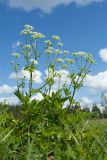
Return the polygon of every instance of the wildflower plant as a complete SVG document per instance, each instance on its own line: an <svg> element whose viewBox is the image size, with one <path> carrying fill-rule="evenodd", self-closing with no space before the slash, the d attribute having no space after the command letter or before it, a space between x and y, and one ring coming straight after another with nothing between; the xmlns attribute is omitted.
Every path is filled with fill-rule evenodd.
<svg viewBox="0 0 107 160"><path fill-rule="evenodd" d="M13 64L17 79L17 85L18 89L15 91L15 95L18 97L21 102L21 109L20 118L16 124L15 122L15 131L14 135L16 135L15 140L21 147L21 151L16 149L14 153L21 152L19 159L35 159L39 160L42 159L46 160L50 152L54 153L54 157L57 159L81 159L86 158L86 154L84 152L84 144L81 145L81 139L85 139L81 135L82 130L84 130L84 121L86 114L82 113L79 108L79 104L76 102L75 97L76 92L83 86L84 80L87 75L90 71L91 65L95 63L91 54L83 52L70 53L69 51L63 49L63 44L60 37L55 35L52 36L51 39L47 40L44 35L39 32L35 32L33 27L29 25L25 25L23 29L20 34L23 40L20 44L20 49L18 53L13 54L15 60ZM34 74L38 69L41 62L44 67L45 71L44 82L41 87L35 88L34 81ZM22 69L29 74L29 78L23 77L22 78L18 77L20 69ZM41 93L43 97L42 100L32 99L32 97L37 93ZM64 106L65 102L69 102L65 108ZM77 106L76 113L73 107ZM18 136L20 134L20 142ZM20 61L22 64L18 65ZM75 125L78 126L76 129ZM70 149L72 151L70 154ZM25 89L28 88L28 90Z"/></svg>
<svg viewBox="0 0 107 160"><path fill-rule="evenodd" d="M19 63L16 61L20 58L23 58L24 65L23 70L27 71L29 74L29 89L27 94L30 98L33 94L35 94L38 89L33 88L33 77L34 71L38 69L38 60L43 57L44 58L45 57L46 58L44 61L46 68L45 83L42 88L42 92L44 88L44 90L46 94L50 94L54 87L56 79L60 79L58 81L58 86L57 90L60 90L61 94L65 96L69 97L69 103L68 110L70 109L74 102L75 95L76 91L82 87L85 78L90 71L90 66L96 62L93 60L93 56L84 52L80 52L72 53L72 55L69 51L63 50L63 42L62 44L61 39L59 36L53 35L50 40L46 40L44 35L38 32L35 32L33 27L29 25L25 25L23 30L21 31L20 35L24 37L25 41L25 42L20 43L20 53L15 53L11 54L15 57L14 69L16 73L17 81L17 85L19 89L20 87L18 86L22 86L23 93L24 95L24 89L25 85L26 77L22 78L22 80L20 84L19 85L18 73L19 67ZM69 72L68 78L65 81L61 86L62 75L60 74L65 74L65 72L61 72L64 70L68 70ZM40 41L43 41L42 48L39 52L39 45L41 45ZM67 82L69 78L69 83L67 83Z"/></svg>
<svg viewBox="0 0 107 160"><path fill-rule="evenodd" d="M71 53L65 50L62 42L60 36L53 35L48 41L45 35L39 32L35 32L33 27L29 25L25 25L23 29L20 34L21 38L21 43L18 42L18 50L12 54L13 58L12 64L16 74L17 88L15 94L19 99L21 101L20 105L14 106L10 106L6 104L0 104L1 109L0 110L0 160L8 160L12 159L17 160L45 160L49 159L66 160L93 160L97 159L106 160L107 158L107 125L106 120L90 120L93 115L86 109L81 111L79 103L75 101L75 95L82 86L83 86L85 78L90 71L91 65L95 63L92 55L84 52ZM38 70L41 64L45 71L44 82L40 87L35 87L34 82L36 77L35 74ZM34 97L36 93L43 95L40 101ZM103 104L106 105L106 100L103 94ZM22 73L27 73L25 74L22 77ZM106 111L105 114L106 117Z"/></svg>

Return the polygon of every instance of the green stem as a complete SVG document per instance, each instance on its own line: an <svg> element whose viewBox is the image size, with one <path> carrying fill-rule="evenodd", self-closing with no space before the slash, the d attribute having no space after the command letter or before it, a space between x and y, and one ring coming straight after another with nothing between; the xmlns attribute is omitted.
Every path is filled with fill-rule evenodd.
<svg viewBox="0 0 107 160"><path fill-rule="evenodd" d="M18 76L18 72L16 70L16 78L17 88L19 85Z"/></svg>
<svg viewBox="0 0 107 160"><path fill-rule="evenodd" d="M78 87L78 83L81 77L81 76L78 76L77 80L74 87L72 96L70 100L70 103L68 107L68 111L69 111L73 101L76 91L76 90ZM79 84L81 84L81 83L84 79L86 76L87 72L86 72L81 80ZM87 66L87 60L84 66L85 69ZM83 70L80 71L80 75L84 72L83 71ZM88 66L87 71L89 70L90 66L89 64L89 68Z"/></svg>
<svg viewBox="0 0 107 160"><path fill-rule="evenodd" d="M29 95L31 98L32 94L32 72L30 72L30 76L29 87Z"/></svg>
<svg viewBox="0 0 107 160"><path fill-rule="evenodd" d="M69 111L73 101L76 91L76 87L74 87L72 97L70 101L70 103L68 107L68 111Z"/></svg>

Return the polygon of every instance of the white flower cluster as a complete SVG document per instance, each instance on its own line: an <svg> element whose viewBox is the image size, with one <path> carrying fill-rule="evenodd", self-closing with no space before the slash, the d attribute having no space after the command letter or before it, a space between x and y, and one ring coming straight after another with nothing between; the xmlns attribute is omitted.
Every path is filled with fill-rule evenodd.
<svg viewBox="0 0 107 160"><path fill-rule="evenodd" d="M45 42L47 45L48 46L52 46L52 42L50 40L46 40Z"/></svg>
<svg viewBox="0 0 107 160"><path fill-rule="evenodd" d="M35 64L39 64L37 63L39 62L34 59L30 59L31 63Z"/></svg>
<svg viewBox="0 0 107 160"><path fill-rule="evenodd" d="M33 27L29 25L25 25L24 28L25 29L21 31L21 35L32 35L33 40L34 39L38 39L45 38L45 35L42 34L38 32L33 32L34 28Z"/></svg>
<svg viewBox="0 0 107 160"><path fill-rule="evenodd" d="M33 32L32 38L34 39L38 39L45 38L45 35L42 34L38 32Z"/></svg>
<svg viewBox="0 0 107 160"><path fill-rule="evenodd" d="M53 47L48 47L45 51L46 53L51 54L53 53L54 49Z"/></svg>
<svg viewBox="0 0 107 160"><path fill-rule="evenodd" d="M77 52L72 54L73 56L77 56L86 57L88 55L84 52Z"/></svg>
<svg viewBox="0 0 107 160"><path fill-rule="evenodd" d="M23 48L23 49L27 50L31 50L32 48L32 46L27 44L28 45L24 45Z"/></svg>
<svg viewBox="0 0 107 160"><path fill-rule="evenodd" d="M65 59L67 62L71 64L75 62L75 60L71 59Z"/></svg>
<svg viewBox="0 0 107 160"><path fill-rule="evenodd" d="M91 63L96 64L95 60L93 59L93 55L89 54L87 54L87 62Z"/></svg>
<svg viewBox="0 0 107 160"><path fill-rule="evenodd" d="M78 52L71 54L76 57L80 56L85 58L87 62L92 63L96 64L95 63L95 62L93 58L92 54L88 54L84 52Z"/></svg>
<svg viewBox="0 0 107 160"><path fill-rule="evenodd" d="M29 25L24 25L24 28L28 30L34 30L33 26Z"/></svg>
<svg viewBox="0 0 107 160"><path fill-rule="evenodd" d="M24 27L24 31L23 29L20 34L22 35L26 35L33 34L33 30L34 30L33 26L27 25L25 25Z"/></svg>
<svg viewBox="0 0 107 160"><path fill-rule="evenodd" d="M63 51L63 52L65 55L70 53L68 52L70 51Z"/></svg>
<svg viewBox="0 0 107 160"><path fill-rule="evenodd" d="M60 37L55 35L53 35L52 38L53 40L60 41Z"/></svg>
<svg viewBox="0 0 107 160"><path fill-rule="evenodd" d="M59 41L57 45L60 47L64 46L62 45L64 44L60 42Z"/></svg>
<svg viewBox="0 0 107 160"><path fill-rule="evenodd" d="M55 61L56 62L64 62L64 60L60 58L56 58Z"/></svg>
<svg viewBox="0 0 107 160"><path fill-rule="evenodd" d="M55 48L54 53L59 54L63 53L62 52L62 50L60 49L56 49Z"/></svg>

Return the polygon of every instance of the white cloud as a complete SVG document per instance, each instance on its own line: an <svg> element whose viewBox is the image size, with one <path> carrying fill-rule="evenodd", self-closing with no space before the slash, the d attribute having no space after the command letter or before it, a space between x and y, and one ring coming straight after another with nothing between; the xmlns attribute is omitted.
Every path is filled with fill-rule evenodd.
<svg viewBox="0 0 107 160"><path fill-rule="evenodd" d="M89 111L92 111L93 105L95 102L87 97L82 97L80 102L81 108L87 107L91 110ZM104 108L100 103L96 103L97 107L99 108L102 113L104 109Z"/></svg>
<svg viewBox="0 0 107 160"><path fill-rule="evenodd" d="M29 12L30 11L34 10L35 9L39 9L45 13L49 13L53 11L52 10L56 7L61 5L65 5L65 6L70 4L73 3L77 4L78 5L84 6L92 3L94 2L98 3L96 2L102 2L105 0L8 0L8 3L11 8L19 8L24 9L24 10ZM7 0L3 0L5 1Z"/></svg>
<svg viewBox="0 0 107 160"><path fill-rule="evenodd" d="M105 49L101 49L99 53L100 57L102 60L103 61L107 62L107 48L103 48Z"/></svg>
<svg viewBox="0 0 107 160"><path fill-rule="evenodd" d="M36 83L42 83L42 73L40 71L36 70L33 72L33 81ZM27 81L28 80L30 79L30 75L29 72L22 69L18 74L18 76L19 78L26 77ZM16 75L15 72L12 72L9 76L10 79L16 79Z"/></svg>
<svg viewBox="0 0 107 160"><path fill-rule="evenodd" d="M65 107L69 106L70 103L68 99L67 101L64 102L63 107L63 108L67 108Z"/></svg>
<svg viewBox="0 0 107 160"><path fill-rule="evenodd" d="M11 104L9 105L15 104L13 105L18 104L19 101L17 97L13 96L9 96L11 97L0 97L0 103Z"/></svg>
<svg viewBox="0 0 107 160"><path fill-rule="evenodd" d="M80 100L80 104L81 108L88 107L91 109L93 105L94 101L90 99L87 97L82 97ZM63 107L64 108L66 108L70 103L68 99L64 104ZM74 105L75 107L75 104Z"/></svg>
<svg viewBox="0 0 107 160"><path fill-rule="evenodd" d="M35 99L40 101L43 100L43 95L41 93L37 93L37 94L31 97L31 101Z"/></svg>
<svg viewBox="0 0 107 160"><path fill-rule="evenodd" d="M93 102L93 100L90 100L90 99L86 97L82 97L80 101L81 106L82 108L88 106L92 106Z"/></svg>
<svg viewBox="0 0 107 160"><path fill-rule="evenodd" d="M2 86L0 86L0 94L4 94L13 93L16 88L16 86L11 87L13 86L9 86L5 84Z"/></svg>
<svg viewBox="0 0 107 160"><path fill-rule="evenodd" d="M107 90L107 70L103 72L100 72L96 75L88 75L86 79L85 78L85 83L83 84L91 89L95 89L95 90L99 89L103 90Z"/></svg>

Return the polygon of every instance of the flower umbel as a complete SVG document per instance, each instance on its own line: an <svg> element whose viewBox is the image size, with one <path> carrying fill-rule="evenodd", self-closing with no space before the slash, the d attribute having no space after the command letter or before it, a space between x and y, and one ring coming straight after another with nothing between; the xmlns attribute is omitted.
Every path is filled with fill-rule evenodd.
<svg viewBox="0 0 107 160"><path fill-rule="evenodd" d="M53 40L60 41L60 37L55 35L53 35L52 38Z"/></svg>
<svg viewBox="0 0 107 160"><path fill-rule="evenodd" d="M32 38L35 39L40 39L45 38L45 35L42 34L38 32L33 32Z"/></svg>
<svg viewBox="0 0 107 160"><path fill-rule="evenodd" d="M37 63L39 62L34 59L30 59L30 61L34 64L39 64Z"/></svg>
<svg viewBox="0 0 107 160"><path fill-rule="evenodd" d="M23 35L28 35L33 33L34 28L33 27L29 25L25 25L24 27L24 31L23 29L20 34Z"/></svg>
<svg viewBox="0 0 107 160"><path fill-rule="evenodd" d="M64 60L60 58L56 58L55 61L56 62L64 62Z"/></svg>
<svg viewBox="0 0 107 160"><path fill-rule="evenodd" d="M62 50L60 49L56 49L53 51L57 54L61 54L62 52Z"/></svg>

